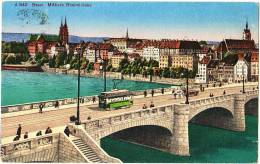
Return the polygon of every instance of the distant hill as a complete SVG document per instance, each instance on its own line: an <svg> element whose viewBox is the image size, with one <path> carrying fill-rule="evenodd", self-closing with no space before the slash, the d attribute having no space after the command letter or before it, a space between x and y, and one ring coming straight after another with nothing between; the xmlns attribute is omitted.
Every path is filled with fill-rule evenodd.
<svg viewBox="0 0 260 164"><path fill-rule="evenodd" d="M13 41L20 42L24 41L25 43L29 38L30 33L2 33L2 41L8 42ZM101 42L105 39L107 39L107 37L83 37L71 35L69 35L69 41L72 43L79 43L80 41L89 42L87 41L94 42Z"/></svg>

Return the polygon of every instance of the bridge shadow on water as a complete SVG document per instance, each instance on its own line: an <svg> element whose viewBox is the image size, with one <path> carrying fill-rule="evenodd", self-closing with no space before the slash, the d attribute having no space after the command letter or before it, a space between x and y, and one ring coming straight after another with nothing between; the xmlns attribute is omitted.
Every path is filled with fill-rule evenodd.
<svg viewBox="0 0 260 164"><path fill-rule="evenodd" d="M109 154L120 159L124 162L133 163L186 163L190 162L211 163L220 163L225 162L238 163L242 163L257 162L257 117L248 115L246 118L246 132L236 132L227 130L189 123L190 157L185 157L177 156L172 154L148 147L132 143L125 141L115 139L110 137L106 137L101 140L101 145L104 150Z"/></svg>

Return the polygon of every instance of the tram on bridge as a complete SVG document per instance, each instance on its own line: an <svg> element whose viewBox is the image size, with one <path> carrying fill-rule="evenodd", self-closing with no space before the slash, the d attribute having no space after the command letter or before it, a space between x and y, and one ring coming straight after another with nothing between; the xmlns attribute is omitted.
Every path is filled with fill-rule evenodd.
<svg viewBox="0 0 260 164"><path fill-rule="evenodd" d="M108 109L118 109L122 108L129 107L132 105L133 105L133 101L132 94L130 91L126 90L111 90L113 91L104 92L100 92L102 93L98 96L99 98L99 108Z"/></svg>

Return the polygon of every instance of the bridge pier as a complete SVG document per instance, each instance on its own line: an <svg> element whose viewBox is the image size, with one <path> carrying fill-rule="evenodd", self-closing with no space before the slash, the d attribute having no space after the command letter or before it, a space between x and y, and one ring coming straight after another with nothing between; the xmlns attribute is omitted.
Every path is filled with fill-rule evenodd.
<svg viewBox="0 0 260 164"><path fill-rule="evenodd" d="M171 141L171 143L170 152L176 155L184 156L188 156L190 155L189 150L189 138L188 131L189 113L189 106L187 105L181 105L176 107L174 111L174 116L173 135Z"/></svg>
<svg viewBox="0 0 260 164"><path fill-rule="evenodd" d="M244 94L240 94L235 96L234 108L233 119L231 121L229 129L231 130L238 131L245 131L245 111L246 95Z"/></svg>

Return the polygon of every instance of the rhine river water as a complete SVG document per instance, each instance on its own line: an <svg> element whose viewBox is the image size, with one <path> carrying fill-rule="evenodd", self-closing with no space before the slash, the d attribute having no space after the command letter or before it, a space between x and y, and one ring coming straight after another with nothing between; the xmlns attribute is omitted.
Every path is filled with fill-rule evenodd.
<svg viewBox="0 0 260 164"><path fill-rule="evenodd" d="M190 152L191 157L183 157L177 156L151 148L107 137L102 140L101 144L105 151L111 155L120 159L124 162L148 163L153 162L161 163L198 162L198 163L205 162L210 163L214 162L235 163L242 163L257 162L257 117L251 116L246 116L246 132L235 132L226 130L192 124L189 125ZM56 74L7 71L2 71L2 90L1 101L2 105L6 105L23 103L60 98L72 97L76 97L77 81L77 77L75 76ZM98 94L103 88L103 79L89 78L81 78L81 95L91 95ZM121 89L140 90L151 88L167 87L167 85L140 82L124 81L117 86ZM113 84L111 80L108 80L108 88L112 88Z"/></svg>

